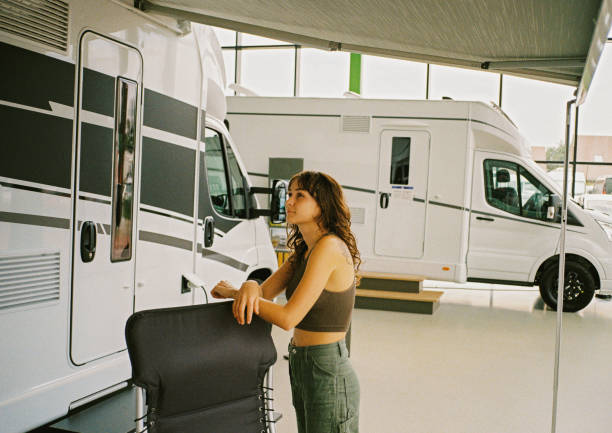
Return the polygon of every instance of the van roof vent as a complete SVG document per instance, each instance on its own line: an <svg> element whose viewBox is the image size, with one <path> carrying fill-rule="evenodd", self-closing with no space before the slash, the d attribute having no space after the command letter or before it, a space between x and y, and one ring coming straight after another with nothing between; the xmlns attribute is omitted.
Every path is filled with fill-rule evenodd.
<svg viewBox="0 0 612 433"><path fill-rule="evenodd" d="M26 255L0 256L0 312L14 308L58 300L60 296L60 251Z"/></svg>
<svg viewBox="0 0 612 433"><path fill-rule="evenodd" d="M0 2L0 30L48 46L65 51L67 50L68 37L69 7L67 2L60 0L6 0Z"/></svg>
<svg viewBox="0 0 612 433"><path fill-rule="evenodd" d="M353 132L370 133L370 116L366 116L342 115L342 132Z"/></svg>

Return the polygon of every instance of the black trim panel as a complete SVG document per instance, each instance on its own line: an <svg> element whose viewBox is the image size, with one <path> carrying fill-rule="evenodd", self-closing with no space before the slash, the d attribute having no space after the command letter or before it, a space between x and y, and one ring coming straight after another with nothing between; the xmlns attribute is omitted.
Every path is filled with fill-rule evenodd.
<svg viewBox="0 0 612 433"><path fill-rule="evenodd" d="M195 150L143 136L142 143L142 158L141 193L140 202L144 204L173 211L188 216L193 216L194 212L195 155Z"/></svg>
<svg viewBox="0 0 612 433"><path fill-rule="evenodd" d="M46 110L50 109L49 100L54 102L73 107L74 99L74 82L75 66L71 63L8 44L0 42L0 58L2 58L2 79L0 79L0 99ZM38 133L45 131L41 129Z"/></svg>
<svg viewBox="0 0 612 433"><path fill-rule="evenodd" d="M497 284L511 285L520 286L530 287L536 285L532 282L517 281L509 280L499 280L495 279L477 278L467 278L467 281L470 282L484 283Z"/></svg>
<svg viewBox="0 0 612 433"><path fill-rule="evenodd" d="M111 203L111 201L102 199L94 198L81 195L78 196L79 200L81 200L99 203L100 204L110 205Z"/></svg>
<svg viewBox="0 0 612 433"><path fill-rule="evenodd" d="M377 194L375 190L366 189L357 187L354 187L343 185L340 186L344 189L350 190L367 193L373 194Z"/></svg>
<svg viewBox="0 0 612 433"><path fill-rule="evenodd" d="M143 125L193 139L197 139L197 117L198 109L194 106L149 89L145 89L144 98Z"/></svg>
<svg viewBox="0 0 612 433"><path fill-rule="evenodd" d="M470 209L459 206L448 204L434 201L430 201L427 203L434 205L444 207L446 207L459 210L463 210L470 211L468 210Z"/></svg>
<svg viewBox="0 0 612 433"><path fill-rule="evenodd" d="M5 222L50 227L54 228L69 229L70 227L70 220L68 219L53 217L20 213L4 212L0 211L0 221Z"/></svg>
<svg viewBox="0 0 612 433"><path fill-rule="evenodd" d="M81 130L80 162L79 173L79 190L82 191L110 197L112 189L112 170L113 148L113 130L108 128L86 123L81 123Z"/></svg>
<svg viewBox="0 0 612 433"><path fill-rule="evenodd" d="M0 150L0 176L54 186L69 189L71 185L72 120L37 112L0 105L0 129L3 135ZM46 81L37 77L37 81Z"/></svg>
<svg viewBox="0 0 612 433"><path fill-rule="evenodd" d="M198 243L197 248L197 252L202 254L202 257L225 264L241 271L246 271L250 265L239 261L233 258L214 251L209 249L202 250L202 244Z"/></svg>
<svg viewBox="0 0 612 433"><path fill-rule="evenodd" d="M268 174L264 173L247 172L248 175L259 177L263 177L267 178L269 177Z"/></svg>
<svg viewBox="0 0 612 433"><path fill-rule="evenodd" d="M170 236L148 231L140 230L139 233L139 240L151 242L159 244L178 248L183 249L188 251L192 251L192 247L193 245L192 241Z"/></svg>
<svg viewBox="0 0 612 433"><path fill-rule="evenodd" d="M72 195L69 193L62 192L44 189L43 188L33 187L0 181L0 185L11 188L24 190L41 193L53 195L70 198Z"/></svg>
<svg viewBox="0 0 612 433"><path fill-rule="evenodd" d="M177 220L191 224L193 224L193 221L187 218L175 216L170 214L158 211L147 209L140 207L139 209L140 211L158 215L161 216L172 218Z"/></svg>
<svg viewBox="0 0 612 433"><path fill-rule="evenodd" d="M82 109L111 117L114 117L115 78L106 74L83 67L83 84Z"/></svg>
<svg viewBox="0 0 612 433"><path fill-rule="evenodd" d="M336 118L340 118L342 115L330 114L317 114L283 113L265 113L243 112L228 112L227 115L243 115L266 116L280 116L303 117L319 117Z"/></svg>

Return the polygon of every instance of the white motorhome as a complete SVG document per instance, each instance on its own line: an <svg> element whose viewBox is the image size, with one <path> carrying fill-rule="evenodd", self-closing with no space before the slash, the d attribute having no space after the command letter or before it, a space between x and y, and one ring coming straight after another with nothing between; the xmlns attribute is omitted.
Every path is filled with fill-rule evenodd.
<svg viewBox="0 0 612 433"><path fill-rule="evenodd" d="M477 102L301 98L228 97L228 117L233 135L245 160L253 181L267 184L268 157L302 158L304 168L331 173L343 186L352 214L352 228L356 235L366 271L418 275L430 279L460 282L470 281L525 285L538 284L546 304L556 306L561 190L531 159L530 150L509 118L498 107ZM575 311L587 306L596 290L612 292L612 219L585 210L570 201L568 215L567 251L568 257L564 310Z"/></svg>
<svg viewBox="0 0 612 433"><path fill-rule="evenodd" d="M70 410L124 386L132 375L124 338L125 320L136 310L210 302L209 292L220 278L237 284L247 278L265 279L277 266L266 223L250 194L245 168L223 122L226 108L222 54L212 29L201 26L178 26L176 20L159 19L133 9L133 1L103 0L18 0L0 3L0 48L3 64L0 91L0 122L3 134L0 147L0 327L3 331L0 340L0 430L7 433L26 431L64 415Z"/></svg>

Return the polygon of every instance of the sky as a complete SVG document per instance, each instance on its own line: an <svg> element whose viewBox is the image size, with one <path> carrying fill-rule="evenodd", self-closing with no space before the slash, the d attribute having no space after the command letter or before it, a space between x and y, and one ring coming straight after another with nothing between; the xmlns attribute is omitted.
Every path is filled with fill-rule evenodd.
<svg viewBox="0 0 612 433"><path fill-rule="evenodd" d="M573 98L574 87L504 75L501 99L502 109L508 114L531 145L553 147L564 139L566 102ZM402 60L363 55L362 61L361 95L366 98L424 99L426 94L426 64ZM261 96L293 96L295 51L293 47L278 49L242 50L241 84ZM348 89L349 65L349 52L332 52L303 48L299 54L298 95L310 97L341 97ZM499 102L499 75L494 73L431 65L429 99L438 99L447 96L460 100L474 100ZM580 108L579 135L612 135L612 43L608 43L601 58L585 103ZM228 83L234 82L235 59L233 50L224 50ZM242 45L282 44L284 43L243 33ZM221 29L215 29L223 47L235 44L235 33Z"/></svg>

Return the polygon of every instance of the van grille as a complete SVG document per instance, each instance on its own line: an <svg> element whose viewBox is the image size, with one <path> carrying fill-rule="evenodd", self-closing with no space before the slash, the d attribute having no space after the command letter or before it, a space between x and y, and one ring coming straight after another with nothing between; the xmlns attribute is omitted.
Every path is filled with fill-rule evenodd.
<svg viewBox="0 0 612 433"><path fill-rule="evenodd" d="M0 30L15 35L58 49L67 51L68 35L69 11L68 3L61 0L1 0L0 5Z"/></svg>
<svg viewBox="0 0 612 433"><path fill-rule="evenodd" d="M15 256L0 256L0 311L23 306L58 300L60 293L60 252Z"/></svg>
<svg viewBox="0 0 612 433"><path fill-rule="evenodd" d="M370 116L342 116L342 132L358 132L369 133L370 129Z"/></svg>

